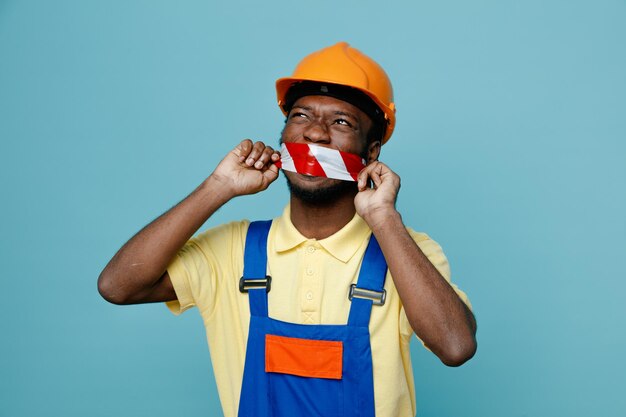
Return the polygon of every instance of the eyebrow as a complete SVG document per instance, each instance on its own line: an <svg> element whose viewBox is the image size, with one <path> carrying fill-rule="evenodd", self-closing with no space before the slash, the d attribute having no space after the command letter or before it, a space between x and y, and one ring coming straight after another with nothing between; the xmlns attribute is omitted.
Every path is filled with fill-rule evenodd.
<svg viewBox="0 0 626 417"><path fill-rule="evenodd" d="M332 113L335 115L347 116L357 121L359 120L356 116L355 114L348 112L337 110ZM313 111L313 108L309 106L301 105L295 105L290 109L292 110L297 108L309 111Z"/></svg>
<svg viewBox="0 0 626 417"><path fill-rule="evenodd" d="M353 114L348 112L340 111L335 111L334 114L337 115L347 116L352 118L353 119L357 121L360 120Z"/></svg>

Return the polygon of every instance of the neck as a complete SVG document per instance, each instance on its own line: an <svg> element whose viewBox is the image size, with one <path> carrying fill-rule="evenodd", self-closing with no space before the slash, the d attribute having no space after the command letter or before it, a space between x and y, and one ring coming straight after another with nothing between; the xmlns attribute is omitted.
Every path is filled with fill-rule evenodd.
<svg viewBox="0 0 626 417"><path fill-rule="evenodd" d="M291 213L291 221L295 228L304 236L309 239L315 239L319 240L329 237L338 231L351 221L355 213L354 199L355 195L352 192L347 194L331 202L322 205L305 202L292 195L290 199Z"/></svg>

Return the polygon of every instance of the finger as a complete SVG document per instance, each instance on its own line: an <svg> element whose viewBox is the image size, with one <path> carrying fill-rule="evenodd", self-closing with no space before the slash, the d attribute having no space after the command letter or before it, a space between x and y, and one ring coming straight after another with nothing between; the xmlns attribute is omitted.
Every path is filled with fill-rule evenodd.
<svg viewBox="0 0 626 417"><path fill-rule="evenodd" d="M374 187L377 188L382 184L382 180L381 175L382 175L383 167L378 164L372 169L370 173L370 177L374 183Z"/></svg>
<svg viewBox="0 0 626 417"><path fill-rule="evenodd" d="M278 177L279 171L278 167L272 163L263 173L264 176L272 181L276 179Z"/></svg>
<svg viewBox="0 0 626 417"><path fill-rule="evenodd" d="M357 178L359 191L362 191L370 187L370 181L372 173L376 169L378 162L374 161L361 170Z"/></svg>
<svg viewBox="0 0 626 417"><path fill-rule="evenodd" d="M270 147L269 146L264 149L254 165L255 168L260 169L264 167L271 159L271 157L275 151Z"/></svg>
<svg viewBox="0 0 626 417"><path fill-rule="evenodd" d="M276 165L272 164L266 169L262 171L262 174L264 178L264 188L266 188L273 182L278 178L279 172L278 167L277 169Z"/></svg>
<svg viewBox="0 0 626 417"><path fill-rule="evenodd" d="M253 145L252 141L249 139L245 139L236 146L234 150L235 154L238 156L239 162L244 162L247 157L252 149Z"/></svg>
<svg viewBox="0 0 626 417"><path fill-rule="evenodd" d="M263 152L265 148L265 144L264 143L259 141L259 142L254 143L254 144L251 151L247 157L245 161L245 164L251 167L254 165Z"/></svg>
<svg viewBox="0 0 626 417"><path fill-rule="evenodd" d="M369 176L369 167L364 167L359 173L357 178L358 182L358 190L361 191L365 190L367 187Z"/></svg>

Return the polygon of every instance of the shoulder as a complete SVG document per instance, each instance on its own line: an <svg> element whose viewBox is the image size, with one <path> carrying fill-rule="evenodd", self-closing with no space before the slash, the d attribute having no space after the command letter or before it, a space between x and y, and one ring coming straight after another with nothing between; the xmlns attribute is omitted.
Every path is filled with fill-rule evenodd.
<svg viewBox="0 0 626 417"><path fill-rule="evenodd" d="M195 236L192 240L201 245L206 244L225 243L228 241L235 241L244 239L248 229L250 222L249 220L241 220L222 224L208 229Z"/></svg>
<svg viewBox="0 0 626 417"><path fill-rule="evenodd" d="M229 258L234 255L241 253L248 227L250 222L247 220L241 220L227 223L216 226L201 232L189 240L179 252L178 256L184 258L204 259L213 260L218 263L225 257Z"/></svg>

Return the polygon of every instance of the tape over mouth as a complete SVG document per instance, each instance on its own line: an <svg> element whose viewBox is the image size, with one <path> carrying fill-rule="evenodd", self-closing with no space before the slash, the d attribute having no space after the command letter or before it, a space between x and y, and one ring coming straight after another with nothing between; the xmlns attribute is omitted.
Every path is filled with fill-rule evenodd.
<svg viewBox="0 0 626 417"><path fill-rule="evenodd" d="M302 143L283 143L281 147L281 159L276 163L277 167L287 171L294 172L310 176L329 178L347 181L357 181L359 172L365 167L366 161L359 155L341 151L317 145Z"/></svg>

